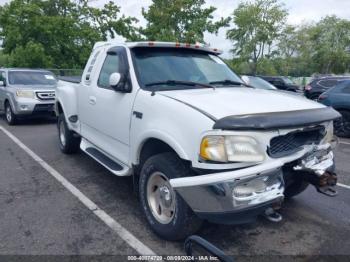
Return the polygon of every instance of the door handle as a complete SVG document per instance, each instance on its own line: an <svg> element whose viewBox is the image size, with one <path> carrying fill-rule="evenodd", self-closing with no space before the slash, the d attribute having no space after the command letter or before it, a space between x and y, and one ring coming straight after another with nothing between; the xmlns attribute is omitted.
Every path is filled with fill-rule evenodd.
<svg viewBox="0 0 350 262"><path fill-rule="evenodd" d="M92 96L89 96L89 102L91 105L95 105L96 103L96 97Z"/></svg>

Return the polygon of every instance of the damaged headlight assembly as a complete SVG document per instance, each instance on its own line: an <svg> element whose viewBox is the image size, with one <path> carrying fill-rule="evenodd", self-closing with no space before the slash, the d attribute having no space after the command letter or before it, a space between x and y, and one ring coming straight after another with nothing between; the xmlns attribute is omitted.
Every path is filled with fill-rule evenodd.
<svg viewBox="0 0 350 262"><path fill-rule="evenodd" d="M265 160L265 155L260 148L259 144L254 138L247 136L221 136L211 135L203 138L201 142L200 149L200 158L205 161L222 162L222 163L233 162L261 162Z"/></svg>

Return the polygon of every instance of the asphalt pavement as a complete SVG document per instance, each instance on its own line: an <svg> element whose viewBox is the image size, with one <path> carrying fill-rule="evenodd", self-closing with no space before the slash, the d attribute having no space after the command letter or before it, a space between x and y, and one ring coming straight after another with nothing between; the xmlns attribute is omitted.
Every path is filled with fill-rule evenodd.
<svg viewBox="0 0 350 262"><path fill-rule="evenodd" d="M48 172L40 161L36 161L7 135L0 129L0 255L115 255L116 260L123 260L127 257L117 255L138 255L134 245L119 231L114 230ZM321 195L311 185L305 192L291 200L285 202L281 212L283 219L281 223L273 223L262 218L251 224L236 226L217 225L206 223L198 234L222 249L225 253L243 258L287 258L291 256L300 256L307 259L330 255L345 261L350 253L350 139L342 139L336 151L337 174L342 187L338 187L339 195L333 198ZM8 131L83 194L136 239L158 255L184 255L183 243L164 241L151 232L142 213L136 196L133 192L131 177L117 177L83 153L68 156L60 153L55 122L51 120L32 120L22 121L19 125L9 127L1 117L0 125Z"/></svg>

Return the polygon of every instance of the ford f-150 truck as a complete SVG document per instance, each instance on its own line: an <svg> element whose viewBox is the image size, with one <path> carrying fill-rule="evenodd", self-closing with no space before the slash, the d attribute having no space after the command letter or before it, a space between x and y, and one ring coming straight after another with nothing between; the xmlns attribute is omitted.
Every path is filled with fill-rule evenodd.
<svg viewBox="0 0 350 262"><path fill-rule="evenodd" d="M0 110L5 111L5 118L8 124L12 125L16 124L17 120L22 117L35 116L43 116L54 115L54 103L55 89L58 82L52 72L45 70L33 69L7 68L0 68Z"/></svg>
<svg viewBox="0 0 350 262"><path fill-rule="evenodd" d="M283 199L292 197L302 192L311 183L319 192L329 196L337 195L334 187L336 183L332 150L335 145L332 122L340 116L331 108L291 93L256 89L246 85L219 57L220 51L203 45L157 42L116 43L112 41L96 43L81 78L77 80L59 81L56 93L55 109L58 116L58 133L60 149L65 153L74 153L80 149L118 176L133 176L134 187L139 196L142 209L152 230L162 237L171 240L180 239L197 231L204 219L216 223L235 224L249 222L262 215L275 222L282 218L276 210L281 207Z"/></svg>

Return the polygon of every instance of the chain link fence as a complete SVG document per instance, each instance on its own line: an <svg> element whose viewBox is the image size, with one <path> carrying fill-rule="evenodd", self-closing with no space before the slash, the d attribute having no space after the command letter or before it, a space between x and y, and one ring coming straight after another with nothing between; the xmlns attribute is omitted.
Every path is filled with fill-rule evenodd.
<svg viewBox="0 0 350 262"><path fill-rule="evenodd" d="M83 69L56 69L48 68L50 69L45 69L51 71L53 73L57 76L81 76L83 72Z"/></svg>

